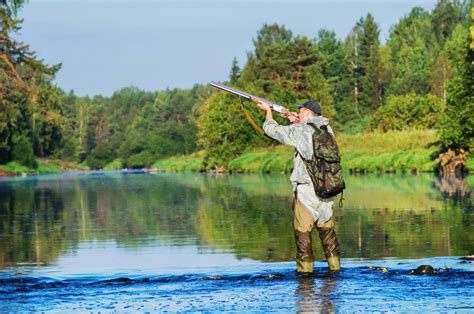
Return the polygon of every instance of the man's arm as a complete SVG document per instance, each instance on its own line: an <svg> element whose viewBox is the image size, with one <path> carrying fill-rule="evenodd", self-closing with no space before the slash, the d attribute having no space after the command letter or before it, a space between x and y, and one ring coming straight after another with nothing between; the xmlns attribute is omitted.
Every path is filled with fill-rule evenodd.
<svg viewBox="0 0 474 314"><path fill-rule="evenodd" d="M278 124L273 118L272 111L268 103L258 100L253 101L256 103L258 107L266 112L266 120L263 125L263 128L266 134L267 135L283 144L290 145L296 147L297 143L296 142L295 132L294 128L296 127L295 123L299 121L295 112L288 116L289 120L295 124L288 126L283 126Z"/></svg>

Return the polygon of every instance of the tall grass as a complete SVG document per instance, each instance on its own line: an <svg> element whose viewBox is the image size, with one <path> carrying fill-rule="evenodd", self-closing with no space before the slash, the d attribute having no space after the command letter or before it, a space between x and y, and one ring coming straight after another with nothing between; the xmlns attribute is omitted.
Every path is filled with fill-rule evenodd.
<svg viewBox="0 0 474 314"><path fill-rule="evenodd" d="M411 130L409 131L392 131L384 133L378 132L364 133L352 135L340 134L337 138L341 156L343 169L352 172L368 172L373 173L394 172L398 173L413 172L432 172L436 170L437 166L433 159L439 149L437 133L430 130ZM234 172L263 173L273 173L290 172L293 166L293 159L294 149L289 146L279 145L270 147L254 149L245 152L228 164L227 170ZM167 171L205 171L204 160L205 151L201 153L188 156L174 157L158 161L152 167ZM468 158L467 167L471 172L474 168L474 158Z"/></svg>
<svg viewBox="0 0 474 314"><path fill-rule="evenodd" d="M176 156L160 160L159 160L152 165L152 168L164 171L169 171L173 172L178 171L205 171L204 158L205 154L204 150L190 155L180 156Z"/></svg>
<svg viewBox="0 0 474 314"><path fill-rule="evenodd" d="M65 162L60 160L56 160L39 158L37 160L38 164L37 168L30 168L19 163L14 161L8 163L0 166L0 171L2 170L7 173L19 175L24 174L32 175L30 174L50 173L61 172L73 170L87 170L88 168L83 165L71 162Z"/></svg>

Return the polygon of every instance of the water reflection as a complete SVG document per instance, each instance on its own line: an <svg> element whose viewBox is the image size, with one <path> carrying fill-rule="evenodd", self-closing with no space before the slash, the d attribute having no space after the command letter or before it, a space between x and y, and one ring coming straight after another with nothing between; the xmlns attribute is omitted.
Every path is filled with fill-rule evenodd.
<svg viewBox="0 0 474 314"><path fill-rule="evenodd" d="M136 174L112 173L97 174L65 174L35 177L1 179L0 184L0 268L23 265L57 265L64 262L64 256L80 258L79 252L91 248L92 243L113 243L132 258L153 249L173 255L173 248L185 247L194 248L195 255L230 254L238 259L251 259L261 261L289 261L294 259L294 245L291 206L291 189L286 176L266 176L248 175L215 177L203 174ZM344 257L369 258L397 257L408 258L473 254L474 249L474 218L470 188L472 181L471 177L458 181L437 178L430 175L408 176L351 176L347 178L348 189L345 193L345 208L336 211L337 232ZM201 264L192 254L185 257L184 265ZM106 246L100 254L111 257L114 250ZM322 249L315 247L316 257L323 258ZM139 260L133 258L136 268L141 265ZM463 196L454 199L448 195ZM176 264L181 257L176 254ZM314 241L316 247L320 241Z"/></svg>
<svg viewBox="0 0 474 314"><path fill-rule="evenodd" d="M315 277L312 275L300 275L297 279L298 286L295 292L297 303L295 307L298 313L336 313L336 307L335 303L337 299L332 294L336 291L337 285L337 276L333 274L327 274L321 277Z"/></svg>
<svg viewBox="0 0 474 314"><path fill-rule="evenodd" d="M435 185L438 190L446 195L446 196L451 197L459 198L461 199L470 197L470 192L468 186L467 179L464 177L460 177L453 175L446 174L442 176L436 183Z"/></svg>

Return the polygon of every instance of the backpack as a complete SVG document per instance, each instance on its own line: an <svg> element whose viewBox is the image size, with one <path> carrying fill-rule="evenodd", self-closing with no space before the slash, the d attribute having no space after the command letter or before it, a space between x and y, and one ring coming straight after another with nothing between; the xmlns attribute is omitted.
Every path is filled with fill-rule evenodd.
<svg viewBox="0 0 474 314"><path fill-rule="evenodd" d="M315 130L312 136L313 146L313 155L310 160L306 160L300 155L305 165L313 184L316 195L322 198L329 198L343 192L345 185L342 174L342 168L340 162L339 150L334 136L329 131L326 125L319 127L312 123L307 123ZM340 206L342 208L342 196Z"/></svg>

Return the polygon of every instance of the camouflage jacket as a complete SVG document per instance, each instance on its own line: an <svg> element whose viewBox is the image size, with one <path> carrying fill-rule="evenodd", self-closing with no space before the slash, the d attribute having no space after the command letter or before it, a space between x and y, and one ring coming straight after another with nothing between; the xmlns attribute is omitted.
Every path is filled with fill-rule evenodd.
<svg viewBox="0 0 474 314"><path fill-rule="evenodd" d="M263 129L267 135L283 144L290 145L295 147L294 164L294 168L291 174L290 179L294 190L297 194L298 199L311 211L316 221L319 217L322 222L329 220L332 215L332 208L330 213L316 213L311 210L320 206L321 201L316 195L314 191L312 182L303 162L301 155L306 159L311 159L313 155L313 149L312 136L314 129L306 123L310 122L319 127L323 125L328 125L329 132L333 134L327 118L320 116L313 116L305 123L301 124L293 124L286 126L279 125L275 120L268 120L264 122ZM330 203L332 207L332 199L329 199Z"/></svg>

